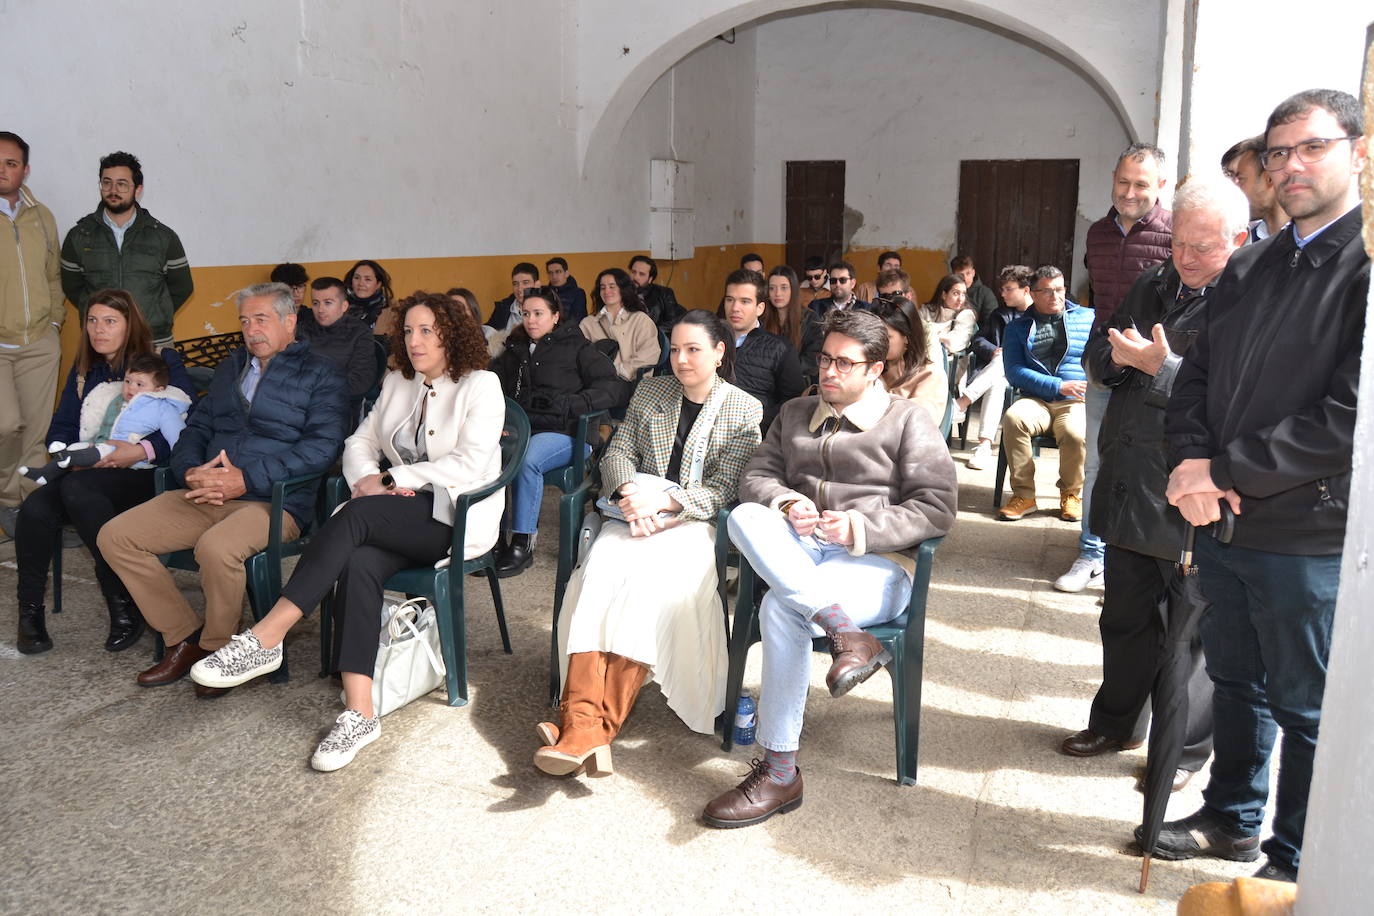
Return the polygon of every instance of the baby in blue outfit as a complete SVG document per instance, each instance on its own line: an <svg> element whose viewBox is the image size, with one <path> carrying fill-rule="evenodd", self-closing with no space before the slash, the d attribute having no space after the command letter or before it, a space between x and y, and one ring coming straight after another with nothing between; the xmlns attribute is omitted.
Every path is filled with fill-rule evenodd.
<svg viewBox="0 0 1374 916"><path fill-rule="evenodd" d="M83 401L83 421L89 418L99 421L90 437L94 442L80 442L69 445L61 442L48 443L51 461L43 467L20 467L20 472L41 485L54 481L72 468L91 467L116 450L109 440L134 443L155 432L161 432L169 445L174 445L184 427L190 399L181 389L169 386L169 369L165 360L155 355L143 355L131 360L123 382L107 382L88 393ZM150 462L144 461L133 465L139 468L153 467ZM97 417L88 407L101 411Z"/></svg>

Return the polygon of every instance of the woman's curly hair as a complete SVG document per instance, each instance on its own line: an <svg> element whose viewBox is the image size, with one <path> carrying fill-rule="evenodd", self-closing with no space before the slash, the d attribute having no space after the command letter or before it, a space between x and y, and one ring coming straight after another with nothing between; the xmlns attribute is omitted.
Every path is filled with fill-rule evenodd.
<svg viewBox="0 0 1374 916"><path fill-rule="evenodd" d="M391 340L390 365L400 370L406 379L413 379L416 371L411 362L404 338L404 319L410 308L423 305L434 313L436 330L446 352L447 362L447 373L453 381L458 381L469 372L487 368L489 359L485 337L470 311L443 294L417 291L397 304L397 330Z"/></svg>

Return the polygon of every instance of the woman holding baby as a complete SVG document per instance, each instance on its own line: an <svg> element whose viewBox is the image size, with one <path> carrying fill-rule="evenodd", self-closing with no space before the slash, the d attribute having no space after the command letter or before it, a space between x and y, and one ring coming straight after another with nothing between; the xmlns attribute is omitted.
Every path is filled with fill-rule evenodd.
<svg viewBox="0 0 1374 916"><path fill-rule="evenodd" d="M133 442L108 439L120 415L134 398L126 396L125 375L139 356L160 356L168 371L167 390L178 389L192 402L196 392L175 349L153 350L151 331L129 292L107 288L91 295L84 318L82 342L46 437L49 444L89 443L107 453L91 468L61 475L32 491L21 505L16 529L17 593L19 612L17 648L24 654L36 654L53 648L46 629L44 604L48 573L54 552L61 549L62 526L72 525L93 557L95 573L109 610L110 626L105 648L117 652L134 645L144 630L144 620L116 574L105 564L95 543L100 528L113 517L154 496L154 464L165 464L172 447L159 429Z"/></svg>

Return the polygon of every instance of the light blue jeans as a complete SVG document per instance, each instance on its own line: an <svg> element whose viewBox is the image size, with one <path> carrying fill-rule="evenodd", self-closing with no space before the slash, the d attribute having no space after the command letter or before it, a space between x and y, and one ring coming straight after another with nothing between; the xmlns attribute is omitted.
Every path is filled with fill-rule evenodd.
<svg viewBox="0 0 1374 916"><path fill-rule="evenodd" d="M783 514L758 503L744 503L732 510L727 523L731 540L770 589L760 607L760 627L763 645L761 694L758 703L758 743L773 752L798 750L811 674L812 639L825 633L811 618L819 611L838 604L854 623L864 628L898 617L908 604L911 581L903 568L879 555L851 556L843 546L818 542L814 537L799 537Z"/></svg>
<svg viewBox="0 0 1374 916"><path fill-rule="evenodd" d="M1082 495L1082 512L1079 556L1102 562L1105 555L1105 543L1091 532L1089 525L1092 493L1099 467L1099 432L1111 394L1111 389L1089 382L1085 399L1086 426L1084 480Z"/></svg>
<svg viewBox="0 0 1374 916"><path fill-rule="evenodd" d="M561 433L551 432L539 432L531 436L524 462L512 485L512 515L511 532L521 534L533 534L537 531L540 509L544 491L543 474L568 464L572 461L574 438Z"/></svg>

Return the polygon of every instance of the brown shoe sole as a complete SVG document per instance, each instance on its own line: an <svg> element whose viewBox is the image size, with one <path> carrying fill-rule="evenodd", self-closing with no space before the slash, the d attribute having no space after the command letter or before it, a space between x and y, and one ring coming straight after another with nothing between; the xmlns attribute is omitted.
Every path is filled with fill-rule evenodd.
<svg viewBox="0 0 1374 916"><path fill-rule="evenodd" d="M804 796L800 795L797 798L790 800L767 812L752 818L736 820L725 820L714 817L708 814L703 814L703 822L710 827L721 829L731 829L749 826L761 823L775 815L790 812L800 807Z"/></svg>
<svg viewBox="0 0 1374 916"><path fill-rule="evenodd" d="M854 688L868 679L880 668L892 662L892 655L889 649L884 648L881 652L873 657L867 665L852 670L838 680L830 689L831 696L837 698L846 694Z"/></svg>
<svg viewBox="0 0 1374 916"><path fill-rule="evenodd" d="M996 516L997 520L1013 521L1020 520L1040 510L1037 508L1028 509L1019 514L1013 515L1004 514L1000 509Z"/></svg>

